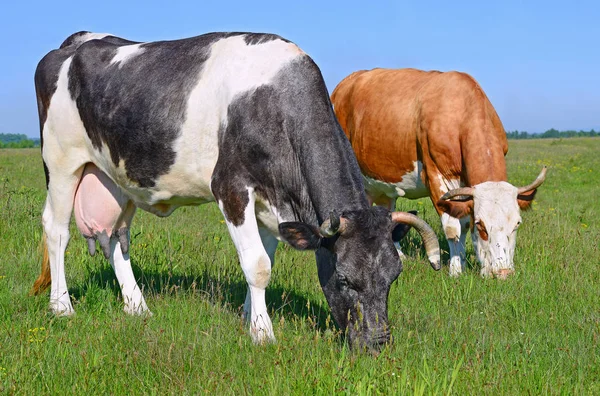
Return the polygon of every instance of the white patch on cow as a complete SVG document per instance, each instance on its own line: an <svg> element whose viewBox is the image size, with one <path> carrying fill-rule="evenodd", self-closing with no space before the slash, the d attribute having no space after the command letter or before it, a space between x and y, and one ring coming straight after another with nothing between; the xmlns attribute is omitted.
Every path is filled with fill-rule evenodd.
<svg viewBox="0 0 600 396"><path fill-rule="evenodd" d="M55 171L59 173L74 173L82 164L89 162L88 145L86 141L87 135L76 105L68 89L68 72L73 58L69 57L61 67L57 84L57 88L51 99L42 133L44 142L42 153L45 159L52 159L46 162L51 172ZM63 142L69 142L68 147L63 147ZM68 149L68 153L64 151Z"/></svg>
<svg viewBox="0 0 600 396"><path fill-rule="evenodd" d="M365 189L368 195L375 198L384 196L391 199L395 199L398 197L402 197L410 199L415 199L429 196L427 188L423 183L420 176L423 168L421 161L413 161L413 169L402 176L402 181L395 183L389 183L374 179L370 177L363 175L365 185Z"/></svg>
<svg viewBox="0 0 600 396"><path fill-rule="evenodd" d="M464 186L460 179L447 179L440 174L437 175L439 182L440 186L440 190L442 194L442 195L446 193L451 190L459 188Z"/></svg>
<svg viewBox="0 0 600 396"><path fill-rule="evenodd" d="M260 225L267 230L279 240L280 240L278 225L283 222L287 221L291 221L291 219L284 219L279 212L276 207L270 204L267 200L263 199L260 196L256 196L256 202L255 213Z"/></svg>
<svg viewBox="0 0 600 396"><path fill-rule="evenodd" d="M110 64L114 64L118 63L120 69L124 63L133 57L137 56L143 53L145 49L142 47L143 43L139 43L141 44L136 44L123 46L119 47L116 54L111 61Z"/></svg>
<svg viewBox="0 0 600 396"><path fill-rule="evenodd" d="M447 213L442 213L441 220L444 233L448 242L450 252L449 271L450 276L458 276L464 271L465 249L466 236L470 219L468 216L461 219L457 219L448 215Z"/></svg>
<svg viewBox="0 0 600 396"><path fill-rule="evenodd" d="M468 216L461 219L457 219L448 215L447 213L443 213L441 217L442 227L448 243L450 252L449 267L449 274L452 276L458 276L463 272L465 265L465 251L466 235L470 219ZM462 182L458 179L447 179L440 174L437 175L440 186L440 192L444 194L449 191L463 186Z"/></svg>
<svg viewBox="0 0 600 396"><path fill-rule="evenodd" d="M475 223L482 221L488 233L488 240L486 241L479 237L479 234L475 228L472 234L473 242L477 256L482 265L481 274L485 276L501 276L502 272L514 270L514 254L516 239L516 231L521 221L520 211L517 201L517 188L506 182L486 182L474 186L474 215Z"/></svg>
<svg viewBox="0 0 600 396"><path fill-rule="evenodd" d="M89 32L74 38L73 41L70 45L74 45L77 47L86 42L89 41L98 39L99 40L104 38L108 36L112 36L111 34L103 33L93 33Z"/></svg>
<svg viewBox="0 0 600 396"><path fill-rule="evenodd" d="M146 314L151 315L141 291L135 279L131 266L129 253L124 255L121 249L120 242L115 238L111 238L110 243L111 254L109 259L110 263L114 270L117 279L119 283L124 301L124 311L129 314L136 315Z"/></svg>
<svg viewBox="0 0 600 396"><path fill-rule="evenodd" d="M255 214L255 195L252 188L247 187L249 202L244 211L244 223L238 226L226 220L226 224L239 256L240 263L248 284L250 298L246 302L250 307L250 333L253 340L257 343L268 341L274 341L274 337L271 320L267 311L265 299L265 289L269 283L271 271L271 259L263 245ZM218 202L221 211L225 214L223 202Z"/></svg>
<svg viewBox="0 0 600 396"><path fill-rule="evenodd" d="M212 45L210 55L201 71L197 85L191 92L187 106L185 122L182 126L180 135L174 143L175 161L168 174L162 176L158 179L156 190L161 192L153 197L153 201L168 201L172 196L187 197L196 197L203 202L214 199L210 188L212 174L218 158L218 132L220 127L227 125L227 112L228 106L236 96L255 89L259 86L269 84L279 71L290 62L303 54L296 45L280 40L275 40L255 45L246 45L243 35L221 39Z"/></svg>
<svg viewBox="0 0 600 396"><path fill-rule="evenodd" d="M112 36L111 34L105 33L97 33L89 32L91 33L86 33L85 35L81 37L79 41L83 43L88 41L97 39L99 40L104 38L108 36Z"/></svg>

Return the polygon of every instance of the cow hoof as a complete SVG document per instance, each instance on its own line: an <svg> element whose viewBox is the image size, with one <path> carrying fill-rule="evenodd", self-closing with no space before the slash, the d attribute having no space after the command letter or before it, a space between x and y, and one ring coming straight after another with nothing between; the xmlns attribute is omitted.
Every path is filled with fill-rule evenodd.
<svg viewBox="0 0 600 396"><path fill-rule="evenodd" d="M265 345L271 343L275 343L276 341L275 337L271 330L270 335L268 330L264 329L256 330L252 330L251 328L251 335L253 343L257 345Z"/></svg>
<svg viewBox="0 0 600 396"><path fill-rule="evenodd" d="M449 275L452 277L459 277L462 273L462 264L459 257L455 257L450 260L449 267Z"/></svg>
<svg viewBox="0 0 600 396"><path fill-rule="evenodd" d="M145 316L149 317L153 316L153 314L145 305L131 306L125 305L123 311L129 315L136 316Z"/></svg>
<svg viewBox="0 0 600 396"><path fill-rule="evenodd" d="M74 315L75 311L70 301L65 301L55 300L50 302L50 309L56 316L61 317L66 317Z"/></svg>
<svg viewBox="0 0 600 396"><path fill-rule="evenodd" d="M250 334L252 339L254 343L260 345L269 343L273 343L276 341L269 318L268 323L261 323L263 326L256 326L256 320L250 327ZM265 322L267 321L260 321Z"/></svg>
<svg viewBox="0 0 600 396"><path fill-rule="evenodd" d="M515 272L514 271L513 269L502 269L498 271L498 272L494 274L497 279L501 280L505 280L511 275Z"/></svg>

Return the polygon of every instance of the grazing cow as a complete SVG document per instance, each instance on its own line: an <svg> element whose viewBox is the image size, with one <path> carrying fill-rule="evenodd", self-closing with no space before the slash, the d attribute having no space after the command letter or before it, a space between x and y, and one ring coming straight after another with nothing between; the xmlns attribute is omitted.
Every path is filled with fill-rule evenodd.
<svg viewBox="0 0 600 396"><path fill-rule="evenodd" d="M398 196L413 199L429 195L440 217L450 249L450 275L457 276L464 270L465 240L467 225L471 225L471 234L483 276L505 278L514 271L513 259L516 239L516 230L521 222L520 209L528 208L545 176L545 167L535 182L528 186L518 188L508 183L504 156L508 149L505 131L492 105L477 82L468 74L457 72L428 72L412 69L376 69L369 71L357 71L341 81L332 94L332 102L340 124L351 142L363 174L367 192L372 202L391 207Z"/></svg>
<svg viewBox="0 0 600 396"><path fill-rule="evenodd" d="M439 268L439 252L436 237L424 222L411 214L369 207L356 157L335 116L318 66L294 44L276 35L248 33L212 33L188 39L145 43L130 42L110 35L81 32L70 36L59 48L46 55L39 64L35 76L42 140L42 155L46 173L48 193L43 215L44 232L48 259L36 284L40 286L51 277L50 307L55 313L65 315L74 313L65 281L64 254L69 238L69 223L74 204L86 209L87 190L106 189L102 196L114 203L112 213L96 223L120 233L110 239L108 253L114 255L115 271L135 283L122 237L133 216L127 202L159 216L169 216L178 206L218 201L249 287L244 308L253 340L261 342L275 339L266 306L265 291L279 238L299 249L315 249L320 282L337 324L348 333L349 343L373 346L389 341L387 298L391 284L402 270L391 237L396 227L405 232L411 224L422 234L432 266ZM103 215L91 209L81 214L84 236L105 235L92 221ZM144 301L130 294L124 297L133 299L132 312L146 311ZM91 186L80 183L86 168L92 177ZM106 253L106 236L100 242ZM81 191L82 203L76 203Z"/></svg>

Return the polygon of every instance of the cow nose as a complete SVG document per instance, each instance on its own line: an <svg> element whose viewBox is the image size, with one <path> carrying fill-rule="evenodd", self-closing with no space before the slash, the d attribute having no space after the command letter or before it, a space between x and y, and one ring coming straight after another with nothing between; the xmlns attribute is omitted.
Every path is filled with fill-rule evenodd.
<svg viewBox="0 0 600 396"><path fill-rule="evenodd" d="M379 333L372 336L368 343L370 349L377 350L381 350L386 344L390 342L391 338L391 335L389 331L384 331Z"/></svg>
<svg viewBox="0 0 600 396"><path fill-rule="evenodd" d="M497 278L501 280L505 280L511 275L515 272L514 271L513 269L501 269L495 274Z"/></svg>

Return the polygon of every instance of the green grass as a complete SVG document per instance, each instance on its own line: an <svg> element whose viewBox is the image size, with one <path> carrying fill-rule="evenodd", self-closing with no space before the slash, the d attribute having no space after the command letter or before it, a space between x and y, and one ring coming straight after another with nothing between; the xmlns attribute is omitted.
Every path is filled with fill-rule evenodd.
<svg viewBox="0 0 600 396"><path fill-rule="evenodd" d="M546 183L541 187L532 210L525 213L517 242L516 275L504 282L480 278L472 247L467 246L471 268L459 279L448 278L446 266L441 273L430 270L414 230L407 237L404 250L410 257L390 294L390 321L395 342L376 355L354 353L342 344L319 286L313 254L297 252L286 246L279 247L267 298L278 342L272 345L254 346L240 317L246 286L237 258L216 204L184 208L164 220L139 211L133 224L131 249L134 269L154 316L146 319L124 315L115 277L101 254L89 258L85 243L73 226L66 264L67 279L77 314L70 318L54 318L48 311L48 295L30 298L27 294L39 271L42 204L46 195L39 150L0 150L0 393L35 394L73 393L148 394L247 394L330 394L338 391L353 394L478 394L600 394L600 234L599 229L600 139L590 139L511 141L508 161L510 182L525 185L536 177L544 163L550 166ZM429 200L397 202L405 210L416 208L441 237L441 226Z"/></svg>

